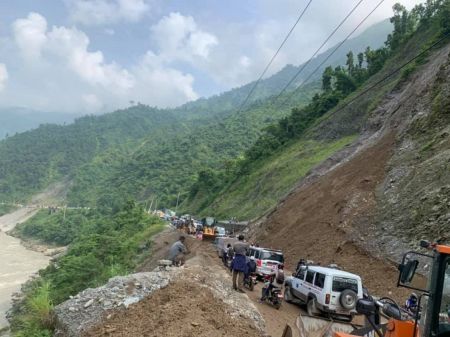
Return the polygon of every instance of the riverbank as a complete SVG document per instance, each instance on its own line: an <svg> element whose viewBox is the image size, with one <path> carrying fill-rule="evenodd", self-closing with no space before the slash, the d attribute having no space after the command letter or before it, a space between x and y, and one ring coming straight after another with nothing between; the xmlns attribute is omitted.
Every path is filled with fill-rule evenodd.
<svg viewBox="0 0 450 337"><path fill-rule="evenodd" d="M50 261L50 257L38 252L28 249L21 244L21 240L8 235L3 230L0 234L0 259L2 262L0 265L0 331L4 331L9 325L6 319L6 312L10 309L12 296L15 293L19 292L23 283L24 283L39 270L46 267ZM0 227L11 226L10 221L18 219L13 215L19 211L18 217L24 214L20 210L10 214L0 217Z"/></svg>

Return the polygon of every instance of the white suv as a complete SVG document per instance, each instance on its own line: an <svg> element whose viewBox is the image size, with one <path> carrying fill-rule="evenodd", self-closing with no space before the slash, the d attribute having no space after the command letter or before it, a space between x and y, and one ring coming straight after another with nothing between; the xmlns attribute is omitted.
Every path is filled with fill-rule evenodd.
<svg viewBox="0 0 450 337"><path fill-rule="evenodd" d="M362 282L360 276L333 268L329 268L317 266L301 266L293 276L287 278L285 282L285 290L284 297L287 302L293 302L297 301L307 305L307 310L309 315L314 315L324 313L336 316L345 316L350 320L356 313L356 304L357 300L363 297L363 293Z"/></svg>
<svg viewBox="0 0 450 337"><path fill-rule="evenodd" d="M282 251L259 247L251 246L247 252L247 256L254 257L256 262L257 268L256 272L258 276L263 277L269 275L275 276L277 272L280 265L284 266L284 257Z"/></svg>

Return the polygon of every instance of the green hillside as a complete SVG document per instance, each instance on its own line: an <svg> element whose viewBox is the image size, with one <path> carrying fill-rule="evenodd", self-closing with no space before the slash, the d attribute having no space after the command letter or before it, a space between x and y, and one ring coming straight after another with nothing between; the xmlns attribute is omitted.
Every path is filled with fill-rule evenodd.
<svg viewBox="0 0 450 337"><path fill-rule="evenodd" d="M212 214L225 218L234 217L247 220L259 216L276 205L309 170L346 145L351 143L363 129L367 120L385 93L406 81L411 74L427 61L425 56L412 63L406 68L390 77L379 86L368 92L347 107L347 103L389 74L400 65L432 44L448 32L448 4L428 5L437 7L433 10L418 6L410 12L398 6L392 19L394 23L394 32L388 36L386 46L375 50L367 50L357 58L353 54L348 56L346 66L325 69L322 79L322 92L314 97L311 103L303 108L293 109L291 114L268 127L255 143L237 163L232 170L216 172L205 171L200 173L190 192L188 199L182 204L182 208L201 215Z"/></svg>
<svg viewBox="0 0 450 337"><path fill-rule="evenodd" d="M141 105L99 116L86 116L67 126L53 125L43 125L37 129L10 137L0 143L0 200L25 200L51 183L67 177L72 182L68 197L69 205L106 205L111 207L129 198L136 198L143 201L158 198L160 206L173 206L180 192L183 201L196 179L198 172L206 169L220 171L234 165L237 158L250 148L266 127L289 114L291 108L304 105L320 87L319 81L313 81L283 107L273 105L271 97L280 91L300 66L287 66L280 72L262 81L244 109L238 113L237 109L253 86L253 82L217 96L188 103L176 109L163 110ZM356 50L363 50L367 44L378 46L383 42L379 34L391 24L383 21L347 43ZM315 59L298 80L302 80L328 55L329 50ZM346 51L341 50L333 56L333 62L344 63Z"/></svg>

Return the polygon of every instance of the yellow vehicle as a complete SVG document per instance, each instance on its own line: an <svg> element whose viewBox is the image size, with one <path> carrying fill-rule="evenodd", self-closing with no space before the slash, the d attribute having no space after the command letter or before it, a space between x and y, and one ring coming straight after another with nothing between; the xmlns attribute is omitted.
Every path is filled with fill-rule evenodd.
<svg viewBox="0 0 450 337"><path fill-rule="evenodd" d="M216 236L215 229L215 225L217 222L215 218L211 217L206 217L201 220L201 222L203 227L202 232L203 230L203 239L206 240L214 240Z"/></svg>

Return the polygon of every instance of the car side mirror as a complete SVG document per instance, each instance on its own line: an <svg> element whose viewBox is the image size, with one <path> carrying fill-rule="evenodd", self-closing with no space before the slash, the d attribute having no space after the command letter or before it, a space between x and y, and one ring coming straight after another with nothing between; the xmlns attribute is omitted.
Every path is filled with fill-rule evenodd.
<svg viewBox="0 0 450 337"><path fill-rule="evenodd" d="M419 263L418 260L409 260L408 262L399 265L400 277L400 283L403 284L410 284L414 276Z"/></svg>
<svg viewBox="0 0 450 337"><path fill-rule="evenodd" d="M367 316L375 314L376 310L376 305L374 301L373 300L365 299L359 299L357 302L356 306L356 310L358 314L366 315Z"/></svg>

